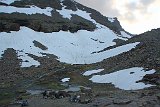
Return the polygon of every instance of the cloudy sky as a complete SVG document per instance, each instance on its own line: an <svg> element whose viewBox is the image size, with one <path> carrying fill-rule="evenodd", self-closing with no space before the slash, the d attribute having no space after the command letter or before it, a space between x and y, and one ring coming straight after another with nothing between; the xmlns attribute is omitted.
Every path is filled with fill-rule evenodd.
<svg viewBox="0 0 160 107"><path fill-rule="evenodd" d="M78 2L87 6L95 9L102 13L104 15L110 17L118 17L118 19L121 23L122 27L127 31L134 34L138 34L152 29L160 27L160 0L75 0Z"/></svg>

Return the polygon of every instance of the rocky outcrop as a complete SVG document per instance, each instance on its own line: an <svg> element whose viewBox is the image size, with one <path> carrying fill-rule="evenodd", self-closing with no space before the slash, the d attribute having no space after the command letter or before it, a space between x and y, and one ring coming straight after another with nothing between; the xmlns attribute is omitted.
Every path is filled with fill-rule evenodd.
<svg viewBox="0 0 160 107"><path fill-rule="evenodd" d="M113 103L119 105L123 105L131 103L132 101L128 99L115 99L114 98Z"/></svg>
<svg viewBox="0 0 160 107"><path fill-rule="evenodd" d="M63 5L67 6L64 8L67 9L74 11L77 11L77 6L76 6L74 1L68 0L64 0L62 1Z"/></svg>
<svg viewBox="0 0 160 107"><path fill-rule="evenodd" d="M0 87L2 88L14 83L15 82L19 79L23 77L22 73L20 71L20 62L21 60L17 58L17 54L16 51L11 48L10 48L6 50L5 50L3 55L1 56L3 56L0 60Z"/></svg>
<svg viewBox="0 0 160 107"><path fill-rule="evenodd" d="M55 9L61 10L62 9L62 5L59 3L61 3L60 0L46 0L48 1L44 0L19 0L17 1L16 1L9 5L12 5L10 6L21 7L28 7L30 5L35 5L41 8L51 7Z"/></svg>
<svg viewBox="0 0 160 107"><path fill-rule="evenodd" d="M48 48L39 42L35 40L33 42L35 47L37 47L43 50L47 50Z"/></svg>
<svg viewBox="0 0 160 107"><path fill-rule="evenodd" d="M4 32L15 31L19 31L20 29L20 25L17 23L11 23L0 21L0 32L6 31Z"/></svg>
<svg viewBox="0 0 160 107"><path fill-rule="evenodd" d="M142 80L144 82L148 82L152 84L160 85L160 74L148 74L144 76Z"/></svg>
<svg viewBox="0 0 160 107"><path fill-rule="evenodd" d="M56 18L43 15L39 14L32 15L28 15L19 13L14 13L10 14L4 13L0 13L0 31L17 31L19 26L25 26L30 28L36 31L41 32L51 33L52 32L59 32L60 30L73 32L73 33L78 31L79 30L83 30L94 31L92 30L96 29L96 25L94 24L90 21L83 18L79 16L75 15L72 16L71 20L64 18L56 12L53 12L54 16L56 15L57 16ZM17 27L12 27L13 25Z"/></svg>

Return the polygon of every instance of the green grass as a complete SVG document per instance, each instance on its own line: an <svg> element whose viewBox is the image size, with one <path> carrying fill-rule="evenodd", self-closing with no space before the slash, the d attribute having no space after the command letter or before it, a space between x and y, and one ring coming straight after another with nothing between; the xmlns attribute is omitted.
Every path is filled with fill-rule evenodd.
<svg viewBox="0 0 160 107"><path fill-rule="evenodd" d="M14 93L8 92L1 92L0 95L0 105L7 105L12 101L14 97Z"/></svg>
<svg viewBox="0 0 160 107"><path fill-rule="evenodd" d="M57 90L61 90L66 88L60 84L60 83L52 81L39 81L35 83L35 85L43 87L50 89Z"/></svg>
<svg viewBox="0 0 160 107"><path fill-rule="evenodd" d="M65 88L65 87L57 83L53 83L55 82L48 84L48 86L47 87L51 89L58 90L66 89Z"/></svg>
<svg viewBox="0 0 160 107"><path fill-rule="evenodd" d="M0 83L0 88L8 88L12 85L10 83Z"/></svg>
<svg viewBox="0 0 160 107"><path fill-rule="evenodd" d="M0 99L0 106L4 105L8 105L11 101L13 99Z"/></svg>

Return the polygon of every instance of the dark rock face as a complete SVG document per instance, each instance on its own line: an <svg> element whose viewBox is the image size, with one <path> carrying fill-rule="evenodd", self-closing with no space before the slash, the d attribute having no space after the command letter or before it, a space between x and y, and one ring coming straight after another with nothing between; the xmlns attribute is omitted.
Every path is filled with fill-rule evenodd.
<svg viewBox="0 0 160 107"><path fill-rule="evenodd" d="M89 31L93 31L94 28L95 30L95 26L92 22L85 19L77 15L72 15L71 22L75 24L76 26L77 24L76 30L78 31L79 30L83 30L87 29ZM70 32L74 32L74 30L72 29L73 31Z"/></svg>
<svg viewBox="0 0 160 107"><path fill-rule="evenodd" d="M79 16L73 15L71 19L71 20L64 18L58 13L54 14L54 17L56 14L56 18L43 15L39 14L31 15L22 14L18 13L6 14L8 13L1 13L0 16L1 21L0 28L1 32L4 31L15 31L15 29L10 29L7 27L5 26L9 26L13 23L17 25L24 26L28 27L36 31L41 32L51 33L52 32L57 32L61 30L65 31L76 32L83 29L84 30L93 31L96 27L92 22L83 18ZM16 30L17 32L17 29Z"/></svg>
<svg viewBox="0 0 160 107"><path fill-rule="evenodd" d="M19 31L20 29L20 25L16 23L12 23L9 27L9 30L12 31Z"/></svg>
<svg viewBox="0 0 160 107"><path fill-rule="evenodd" d="M65 0L62 2L64 6L65 4L66 8L64 9L69 9L75 11L77 10L77 8L74 1L66 0Z"/></svg>
<svg viewBox="0 0 160 107"><path fill-rule="evenodd" d="M2 21L0 21L0 32L7 31L5 32L14 31L19 31L20 29L20 25L17 23L10 23Z"/></svg>
<svg viewBox="0 0 160 107"><path fill-rule="evenodd" d="M73 33L78 31L79 30L87 30L92 31L97 28L96 27L92 22L83 18L79 16L72 16L71 20L62 17L56 10L61 10L62 6L60 0L22 0L20 1L15 1L15 2L11 4L11 6L22 7L28 7L28 5L33 5L37 6L41 8L51 7L54 9L56 9L51 12L53 16L54 17L45 16L47 15L36 14L30 15L18 13L6 14L8 13L0 13L0 21L1 19L0 27L0 31L15 31L19 30L18 27L18 25L28 27L36 31L43 32L48 32L46 33L54 32L58 32L61 30L66 31L70 30L69 31ZM68 6L65 8L75 10L76 8L76 7L72 1L68 0L64 1L63 0L63 4ZM11 27L13 26L12 22L13 23L17 25L17 27L15 28Z"/></svg>
<svg viewBox="0 0 160 107"><path fill-rule="evenodd" d="M142 81L151 83L152 84L160 85L160 74L148 74L144 76L142 80Z"/></svg>
<svg viewBox="0 0 160 107"><path fill-rule="evenodd" d="M11 4L11 6L20 7L26 7L28 5L36 5L38 7L42 8L51 7L55 9L61 10L62 8L61 3L60 5L60 0L23 0L19 1L15 1L15 2Z"/></svg>

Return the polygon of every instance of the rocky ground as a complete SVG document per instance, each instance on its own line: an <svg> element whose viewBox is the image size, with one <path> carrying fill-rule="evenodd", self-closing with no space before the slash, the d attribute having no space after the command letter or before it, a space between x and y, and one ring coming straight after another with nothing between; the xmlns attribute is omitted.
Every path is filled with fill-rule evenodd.
<svg viewBox="0 0 160 107"><path fill-rule="evenodd" d="M160 89L156 87L154 87L152 88L136 91L125 91L121 90L111 91L104 91L106 92L97 93L92 101L93 102L87 103L89 104L84 104L72 102L70 102L68 96L67 98L57 99L45 99L41 96L43 95L37 95L31 96L28 98L29 106L27 107L54 107L52 106L61 107L160 107L160 94L156 94L159 93ZM9 105L9 107L18 107L21 105L19 104L11 104L13 105Z"/></svg>

